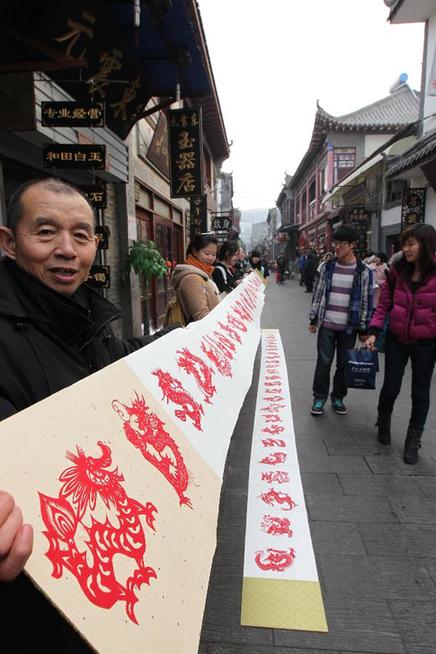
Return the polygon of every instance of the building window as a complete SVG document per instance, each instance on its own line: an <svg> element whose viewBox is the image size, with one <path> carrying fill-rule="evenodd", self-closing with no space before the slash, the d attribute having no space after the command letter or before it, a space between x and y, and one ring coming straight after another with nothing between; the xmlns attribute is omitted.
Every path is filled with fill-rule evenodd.
<svg viewBox="0 0 436 654"><path fill-rule="evenodd" d="M342 180L346 175L348 175L355 166L355 148L334 148L334 184L336 184Z"/></svg>
<svg viewBox="0 0 436 654"><path fill-rule="evenodd" d="M387 181L386 185L385 204L386 207L391 207L400 205L402 201L403 192L408 186L408 180L402 179L396 179Z"/></svg>

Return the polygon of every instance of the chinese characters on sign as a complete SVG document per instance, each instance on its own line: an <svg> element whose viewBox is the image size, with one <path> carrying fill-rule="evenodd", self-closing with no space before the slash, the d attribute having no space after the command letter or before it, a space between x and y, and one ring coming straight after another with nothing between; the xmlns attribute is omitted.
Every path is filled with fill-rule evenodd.
<svg viewBox="0 0 436 654"><path fill-rule="evenodd" d="M147 158L154 165L169 179L169 164L168 141L168 132L166 116L162 113L159 118L159 120L147 153Z"/></svg>
<svg viewBox="0 0 436 654"><path fill-rule="evenodd" d="M99 181L96 185L78 185L78 187L86 196L88 200L96 210L102 210L106 208L106 182Z"/></svg>
<svg viewBox="0 0 436 654"><path fill-rule="evenodd" d="M170 161L170 176L171 198L199 196L203 194L202 168L202 119L201 108L186 108L188 109L170 110L169 115L169 139Z"/></svg>
<svg viewBox="0 0 436 654"><path fill-rule="evenodd" d="M190 232L191 238L198 234L207 232L207 195L203 195L190 198Z"/></svg>
<svg viewBox="0 0 436 654"><path fill-rule="evenodd" d="M95 233L98 239L98 250L105 250L109 248L109 241L110 231L108 226L99 225L95 227Z"/></svg>
<svg viewBox="0 0 436 654"><path fill-rule="evenodd" d="M110 288L110 266L104 265L93 265L91 269L88 277L87 284L93 288L108 289Z"/></svg>
<svg viewBox="0 0 436 654"><path fill-rule="evenodd" d="M86 145L82 144L78 145L48 144L43 144L43 166L46 168L71 168L82 169L105 170L106 148L104 145Z"/></svg>
<svg viewBox="0 0 436 654"><path fill-rule="evenodd" d="M401 231L413 224L416 223L424 222L426 192L426 188L408 188L403 191L401 218Z"/></svg>
<svg viewBox="0 0 436 654"><path fill-rule="evenodd" d="M140 118L151 95L144 74L144 67L104 2L85 3L79 0L74 3L60 3L48 28L48 38L51 46L72 60L87 60L86 77L81 85L75 79L69 82L64 71L53 75L55 79L61 76L63 85L80 103L102 103L105 107L107 126L121 138L125 139L134 123Z"/></svg>
<svg viewBox="0 0 436 654"><path fill-rule="evenodd" d="M89 127L104 127L104 107L103 103L83 105L77 102L41 102L41 122L43 126L58 127L66 126Z"/></svg>

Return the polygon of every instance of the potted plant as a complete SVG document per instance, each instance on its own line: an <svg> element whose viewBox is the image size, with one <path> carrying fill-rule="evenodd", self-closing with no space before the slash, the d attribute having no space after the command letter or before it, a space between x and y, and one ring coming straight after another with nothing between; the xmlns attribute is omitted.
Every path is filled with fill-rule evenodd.
<svg viewBox="0 0 436 654"><path fill-rule="evenodd" d="M143 301L143 326L144 334L149 334L150 328L150 320L147 302L149 283L152 279L164 277L167 273L167 267L165 259L162 257L153 241L140 239L142 240L133 241L129 248L126 263L126 276L129 277L131 269L138 275Z"/></svg>

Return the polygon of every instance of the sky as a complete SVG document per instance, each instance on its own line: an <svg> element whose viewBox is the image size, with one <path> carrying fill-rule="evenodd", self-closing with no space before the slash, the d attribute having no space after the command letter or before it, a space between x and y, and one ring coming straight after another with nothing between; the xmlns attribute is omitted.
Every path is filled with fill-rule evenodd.
<svg viewBox="0 0 436 654"><path fill-rule="evenodd" d="M410 87L420 90L424 24L395 25L387 21L389 10L382 0L198 0L228 140L231 145L231 155L221 168L226 172L232 172L234 181L234 206L244 210L274 206L287 174L293 174L306 151L312 134L317 100L326 111L337 116L348 113L389 95L389 89L401 73L407 73Z"/></svg>

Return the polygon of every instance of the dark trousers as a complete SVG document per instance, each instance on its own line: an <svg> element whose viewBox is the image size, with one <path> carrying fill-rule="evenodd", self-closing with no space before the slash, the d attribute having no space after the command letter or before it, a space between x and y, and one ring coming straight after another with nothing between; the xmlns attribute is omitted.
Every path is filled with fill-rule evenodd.
<svg viewBox="0 0 436 654"><path fill-rule="evenodd" d="M333 381L332 398L342 399L346 396L347 390L345 379L346 351L354 347L356 337L355 333L348 334L344 331L337 331L321 326L318 332L317 347L318 356L313 383L313 394L316 399L321 399L325 400L328 398L330 385L330 370L336 351L336 369Z"/></svg>
<svg viewBox="0 0 436 654"><path fill-rule="evenodd" d="M430 404L430 387L435 361L435 355L434 344L430 341L422 341L417 344L408 344L400 343L388 332L385 343L385 369L383 386L380 393L378 408L379 414L391 414L397 397L400 391L405 368L410 357L412 370L412 387L411 391L412 409L409 424L419 429L424 428Z"/></svg>

